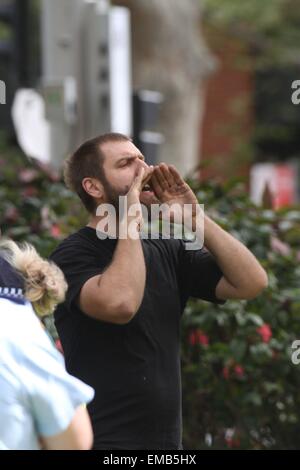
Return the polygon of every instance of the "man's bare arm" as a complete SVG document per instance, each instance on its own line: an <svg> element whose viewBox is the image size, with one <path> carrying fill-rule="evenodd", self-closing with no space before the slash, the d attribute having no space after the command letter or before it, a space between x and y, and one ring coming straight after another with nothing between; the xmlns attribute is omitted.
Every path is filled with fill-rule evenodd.
<svg viewBox="0 0 300 470"><path fill-rule="evenodd" d="M248 248L230 234L224 230L207 216L204 216L204 244L215 258L219 266L223 273L223 275L216 287L216 296L220 299L251 299L260 294L262 290L266 288L268 284L268 278L266 272L255 257Z"/></svg>
<svg viewBox="0 0 300 470"><path fill-rule="evenodd" d="M182 178L174 166L161 163L155 170L151 181L156 194L160 201L174 207L175 204L185 210L190 211L192 206L191 216L193 213L192 230L197 236L198 240L203 240L203 229L200 217L204 217L204 244L215 258L223 274L216 288L216 296L221 299L251 299L257 296L268 284L268 280L266 272L252 253L245 246L208 217L206 216L198 203L197 197L189 186ZM178 221L182 216L182 211L179 212ZM198 224L196 215L198 214L200 219ZM173 210L176 216L176 210Z"/></svg>
<svg viewBox="0 0 300 470"><path fill-rule="evenodd" d="M128 209L135 207L138 217L129 215L130 211L124 217L120 224L119 228L122 232L122 237L118 239L112 262L102 275L95 276L87 281L83 287L80 294L79 303L81 310L90 316L99 320L120 324L128 323L137 312L141 304L144 294L146 278L146 269L141 240L139 234L139 226L142 222L142 211L139 198L142 187L145 181L144 177L148 180L153 169L149 169L145 177L145 169L141 166L135 179L127 195L127 203Z"/></svg>
<svg viewBox="0 0 300 470"><path fill-rule="evenodd" d="M146 270L144 257L140 238L139 240L126 239L119 239L112 262L106 271L101 275L96 276L88 280L83 287L81 291L79 302L81 310L90 316L99 320L115 323L122 324L129 322L137 311L142 301L144 293L146 276Z"/></svg>

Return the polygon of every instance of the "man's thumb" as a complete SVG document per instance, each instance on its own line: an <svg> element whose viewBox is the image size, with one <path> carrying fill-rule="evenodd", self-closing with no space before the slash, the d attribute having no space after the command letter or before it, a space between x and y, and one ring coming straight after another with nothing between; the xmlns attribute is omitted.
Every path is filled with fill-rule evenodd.
<svg viewBox="0 0 300 470"><path fill-rule="evenodd" d="M145 169L142 165L139 169L137 174L133 182L131 190L132 189L136 189L141 190L142 183L145 171Z"/></svg>

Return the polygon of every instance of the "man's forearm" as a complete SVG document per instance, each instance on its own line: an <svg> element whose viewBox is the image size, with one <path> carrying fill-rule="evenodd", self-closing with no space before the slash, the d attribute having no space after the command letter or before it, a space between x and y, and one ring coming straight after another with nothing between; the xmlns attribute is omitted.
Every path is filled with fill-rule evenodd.
<svg viewBox="0 0 300 470"><path fill-rule="evenodd" d="M231 285L241 292L247 292L254 284L263 285L267 283L267 276L263 268L253 254L242 243L220 227L220 226L204 214L204 245L211 253L215 258L217 263L222 271L225 278ZM202 227L198 224L194 224L194 231L199 239L203 238Z"/></svg>
<svg viewBox="0 0 300 470"><path fill-rule="evenodd" d="M144 257L141 240L139 239L134 240L130 238L120 239L119 238L112 262L105 273L105 281L110 287L111 294L115 296L117 291L123 297L123 301L130 307L129 309L135 314L139 307L143 299L146 279L146 270Z"/></svg>
<svg viewBox="0 0 300 470"><path fill-rule="evenodd" d="M266 273L254 256L245 246L220 227L208 217L204 215L202 208L199 204L196 196L188 184L184 181L179 173L174 166L162 163L154 171L151 182L155 192L160 201L168 205L168 215L172 215L174 221L178 222L182 221L186 228L190 228L196 234L198 241L203 241L206 246L215 258L223 274L215 289L216 297L222 299L248 299L253 298L267 286L267 277ZM204 219L204 229L203 226L203 217ZM191 249L191 245L187 248Z"/></svg>

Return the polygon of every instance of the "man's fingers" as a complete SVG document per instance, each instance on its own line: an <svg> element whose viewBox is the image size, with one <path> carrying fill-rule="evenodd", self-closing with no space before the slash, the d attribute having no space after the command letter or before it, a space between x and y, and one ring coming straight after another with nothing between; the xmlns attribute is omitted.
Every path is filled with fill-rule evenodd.
<svg viewBox="0 0 300 470"><path fill-rule="evenodd" d="M159 183L163 189L168 189L169 187L169 185L162 171L161 167L156 167L154 171L154 175L155 175Z"/></svg>
<svg viewBox="0 0 300 470"><path fill-rule="evenodd" d="M181 176L177 170L173 165L169 165L169 169L174 178L175 182L180 185L184 184L184 181Z"/></svg>
<svg viewBox="0 0 300 470"><path fill-rule="evenodd" d="M150 180L152 176L154 169L154 167L152 166L150 166L146 177L142 183L143 183L143 185L147 184Z"/></svg>
<svg viewBox="0 0 300 470"><path fill-rule="evenodd" d="M145 170L144 166L140 166L140 167L138 170L138 172L134 180L132 185L131 190L137 189L137 190L141 191L142 188L145 171Z"/></svg>
<svg viewBox="0 0 300 470"><path fill-rule="evenodd" d="M160 168L164 177L167 182L170 188L171 187L173 186L175 182L173 174L170 171L168 165L167 165L163 163L163 164L160 165Z"/></svg>
<svg viewBox="0 0 300 470"><path fill-rule="evenodd" d="M163 193L164 190L163 189L159 181L156 176L156 172L154 172L151 179L151 184L154 191L157 197L160 198L160 197Z"/></svg>

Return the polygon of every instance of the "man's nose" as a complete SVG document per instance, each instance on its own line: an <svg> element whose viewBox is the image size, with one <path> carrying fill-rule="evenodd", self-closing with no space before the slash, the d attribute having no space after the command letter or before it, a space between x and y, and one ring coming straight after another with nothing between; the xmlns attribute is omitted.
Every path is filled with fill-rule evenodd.
<svg viewBox="0 0 300 470"><path fill-rule="evenodd" d="M138 165L142 165L140 166L144 167L145 173L145 175L148 175L152 170L150 166L144 161L143 160L139 160ZM139 166L138 167L139 169Z"/></svg>
<svg viewBox="0 0 300 470"><path fill-rule="evenodd" d="M148 171L150 167L149 166L144 160L140 160L140 164L144 167L145 171Z"/></svg>

